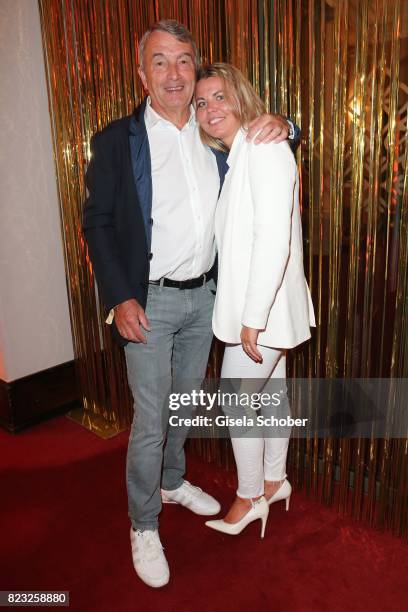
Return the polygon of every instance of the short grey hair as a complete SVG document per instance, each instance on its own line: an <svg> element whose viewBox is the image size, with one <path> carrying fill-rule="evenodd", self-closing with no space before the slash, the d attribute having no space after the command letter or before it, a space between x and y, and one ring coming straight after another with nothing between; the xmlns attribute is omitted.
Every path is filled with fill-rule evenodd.
<svg viewBox="0 0 408 612"><path fill-rule="evenodd" d="M197 69L200 64L201 60L195 40L189 30L182 24L175 20L162 20L153 24L143 35L139 42L138 49L140 67L143 69L144 50L148 39L151 34L156 31L168 33L181 42L191 44L193 50L194 56L193 58Z"/></svg>

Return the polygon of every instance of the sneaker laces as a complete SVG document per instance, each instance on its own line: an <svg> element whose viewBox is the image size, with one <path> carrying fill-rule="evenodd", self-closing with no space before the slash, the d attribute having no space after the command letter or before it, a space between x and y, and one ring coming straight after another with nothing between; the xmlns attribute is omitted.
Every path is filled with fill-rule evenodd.
<svg viewBox="0 0 408 612"><path fill-rule="evenodd" d="M185 480L183 484L186 493L190 494L190 496L193 496L198 493L202 493L203 491L201 488L193 485L189 482Z"/></svg>
<svg viewBox="0 0 408 612"><path fill-rule="evenodd" d="M137 529L136 534L139 538L139 540L142 550L140 551L146 559L148 561L153 561L157 559L160 555L161 551L165 549L162 547L158 534L155 532L150 530L142 531Z"/></svg>

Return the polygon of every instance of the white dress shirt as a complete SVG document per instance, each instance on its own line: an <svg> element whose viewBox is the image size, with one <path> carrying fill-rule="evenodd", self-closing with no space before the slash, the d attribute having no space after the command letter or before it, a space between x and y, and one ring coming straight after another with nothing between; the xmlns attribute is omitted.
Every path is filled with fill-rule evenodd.
<svg viewBox="0 0 408 612"><path fill-rule="evenodd" d="M299 180L296 162L287 142L255 145L246 141L244 132L241 128L236 135L227 160L229 167L216 211L215 230L219 259L218 282L213 318L213 331L218 338L229 343L239 343L242 325L262 330L258 337L258 344L275 348L293 348L310 337L310 327L315 325L314 312L309 290L304 274L301 219L298 199L299 191Z"/></svg>
<svg viewBox="0 0 408 612"><path fill-rule="evenodd" d="M214 218L220 183L216 160L212 152L201 141L193 107L191 107L189 120L181 130L153 110L148 98L145 114L145 121L149 142L151 158L153 195L152 202L152 242L151 251L153 255L150 265L150 280L157 280L163 277L178 281L196 278L210 269L215 259Z"/></svg>

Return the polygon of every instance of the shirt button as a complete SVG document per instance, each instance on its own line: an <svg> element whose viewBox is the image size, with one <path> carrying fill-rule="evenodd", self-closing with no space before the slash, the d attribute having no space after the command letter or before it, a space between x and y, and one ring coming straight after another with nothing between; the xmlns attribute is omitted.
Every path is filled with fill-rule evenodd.
<svg viewBox="0 0 408 612"><path fill-rule="evenodd" d="M151 260L152 260L153 256L153 255L151 252L148 256L148 259Z"/></svg>
<svg viewBox="0 0 408 612"><path fill-rule="evenodd" d="M150 218L149 221L149 222L152 227L153 223L153 218Z"/></svg>

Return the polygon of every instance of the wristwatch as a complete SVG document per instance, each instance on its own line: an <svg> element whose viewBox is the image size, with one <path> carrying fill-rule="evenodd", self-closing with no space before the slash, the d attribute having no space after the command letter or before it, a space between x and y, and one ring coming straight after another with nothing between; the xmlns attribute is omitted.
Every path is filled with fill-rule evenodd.
<svg viewBox="0 0 408 612"><path fill-rule="evenodd" d="M294 125L292 121L288 119L285 120L287 121L289 128L288 139L293 140L295 136L295 130Z"/></svg>

